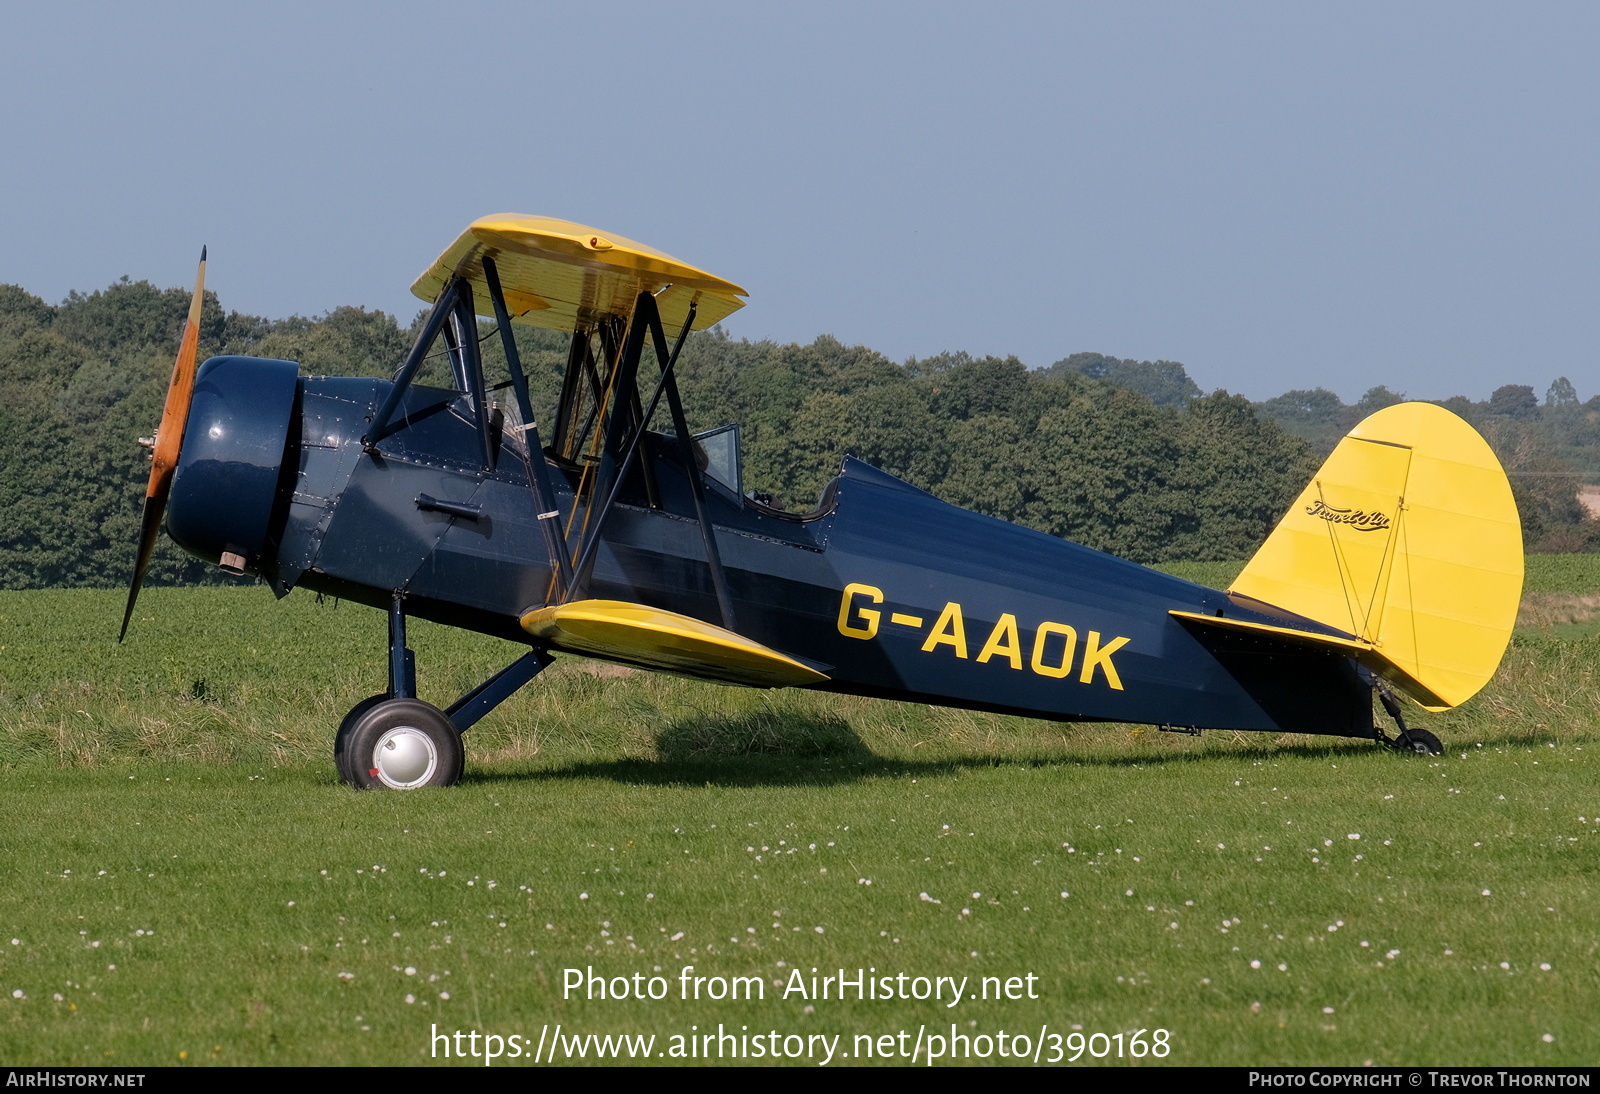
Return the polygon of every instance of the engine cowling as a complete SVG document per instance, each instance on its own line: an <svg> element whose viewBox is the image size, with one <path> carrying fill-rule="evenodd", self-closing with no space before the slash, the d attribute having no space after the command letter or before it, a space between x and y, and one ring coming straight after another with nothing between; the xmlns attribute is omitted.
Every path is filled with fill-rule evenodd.
<svg viewBox="0 0 1600 1094"><path fill-rule="evenodd" d="M209 358L198 371L165 521L168 534L186 551L234 573L271 572L272 532L297 403L298 365L290 361L239 356Z"/></svg>

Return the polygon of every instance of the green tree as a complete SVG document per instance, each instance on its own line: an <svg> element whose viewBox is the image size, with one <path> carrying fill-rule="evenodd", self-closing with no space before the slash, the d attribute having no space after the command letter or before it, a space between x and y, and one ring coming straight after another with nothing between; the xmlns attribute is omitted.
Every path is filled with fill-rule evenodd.
<svg viewBox="0 0 1600 1094"><path fill-rule="evenodd" d="M962 421L979 415L1010 414L1028 389L1029 372L1016 357L1000 358L992 357L974 358L962 351L908 362L905 371L914 377L927 396L929 408L935 416L948 421Z"/></svg>
<svg viewBox="0 0 1600 1094"><path fill-rule="evenodd" d="M1325 388L1295 389L1259 404L1260 412L1275 422L1283 429L1310 442L1320 452L1330 452L1352 423L1356 410L1345 405L1337 394Z"/></svg>
<svg viewBox="0 0 1600 1094"><path fill-rule="evenodd" d="M1145 361L1117 358L1093 352L1081 352L1057 361L1045 371L1052 373L1071 372L1143 394L1156 405L1181 408L1202 394L1200 387L1191 379L1182 363L1167 360Z"/></svg>
<svg viewBox="0 0 1600 1094"><path fill-rule="evenodd" d="M1563 376L1554 380L1547 390L1545 401L1546 408L1558 408L1575 407L1580 404L1575 388L1567 377Z"/></svg>
<svg viewBox="0 0 1600 1094"><path fill-rule="evenodd" d="M1368 389L1355 405L1355 421L1350 425L1380 410L1407 401L1406 393L1397 393L1381 384Z"/></svg>
<svg viewBox="0 0 1600 1094"><path fill-rule="evenodd" d="M1220 392L1190 402L1188 412L1178 420L1181 453L1173 486L1196 510L1193 529L1170 544L1164 559L1218 560L1245 558L1251 555L1316 472L1317 458L1309 446L1264 416L1244 397Z"/></svg>
<svg viewBox="0 0 1600 1094"><path fill-rule="evenodd" d="M1528 419L1538 416L1537 398L1531 386L1524 385L1507 384L1496 389L1491 395L1488 408L1490 413L1516 419Z"/></svg>

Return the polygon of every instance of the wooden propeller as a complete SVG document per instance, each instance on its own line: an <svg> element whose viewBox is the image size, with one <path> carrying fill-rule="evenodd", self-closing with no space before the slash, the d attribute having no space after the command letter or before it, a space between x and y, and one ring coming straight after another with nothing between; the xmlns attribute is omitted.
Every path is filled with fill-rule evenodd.
<svg viewBox="0 0 1600 1094"><path fill-rule="evenodd" d="M181 447L195 380L200 322L204 291L206 251L203 247L194 291L165 400L161 422L153 438L146 443L152 450L152 467L144 501L136 562L118 642L125 637L142 583L148 569L159 533Z"/></svg>

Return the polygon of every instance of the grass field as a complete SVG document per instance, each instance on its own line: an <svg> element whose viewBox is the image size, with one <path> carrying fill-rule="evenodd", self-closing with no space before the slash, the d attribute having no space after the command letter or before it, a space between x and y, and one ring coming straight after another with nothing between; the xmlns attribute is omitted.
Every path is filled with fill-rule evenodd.
<svg viewBox="0 0 1600 1094"><path fill-rule="evenodd" d="M1582 602L1600 594L1600 559L1531 557L1524 620L1496 682L1460 711L1416 718L1446 741L1445 757L1394 756L1357 742L1216 733L1193 739L1122 726L1075 726L831 696L722 688L566 659L472 731L464 786L409 794L352 793L335 783L331 727L383 678L383 617L369 610L252 589L146 590L129 642L116 646L120 591L0 592L0 1059L8 1063L429 1063L432 1027L540 1040L541 1033L655 1035L651 1059L709 1030L798 1036L816 1064L835 1034L833 1063L865 1063L858 1035L924 1037L1023 1035L1044 1062L1081 1044L1110 1051L1099 1063L1589 1063L1600 1050L1600 917L1593 841L1600 839L1600 647ZM1016 976L1017 999L808 999L782 989L839 968L965 980L969 994ZM417 623L422 694L444 702L507 661L510 646ZM563 998L565 968L662 980L664 1000ZM1143 1029L1142 1048L1164 1030L1168 1056L1118 1060L1114 1036ZM706 999L721 978L762 984L762 1000ZM1212 585L1232 577L1226 563L1173 568ZM685 965L707 979L700 999L680 1000Z"/></svg>

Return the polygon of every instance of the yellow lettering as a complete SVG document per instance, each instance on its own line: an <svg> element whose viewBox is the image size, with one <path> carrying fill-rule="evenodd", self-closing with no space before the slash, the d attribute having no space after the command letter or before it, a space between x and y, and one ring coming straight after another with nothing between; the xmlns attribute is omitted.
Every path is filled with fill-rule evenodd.
<svg viewBox="0 0 1600 1094"><path fill-rule="evenodd" d="M1104 647L1100 646L1101 634L1097 631L1090 631L1079 679L1081 683L1092 683L1094 670L1097 665L1102 668L1108 684L1114 690L1124 690L1119 676L1110 656L1130 641L1127 637L1117 637Z"/></svg>
<svg viewBox="0 0 1600 1094"><path fill-rule="evenodd" d="M868 585L851 583L844 588L836 627L842 635L865 640L874 638L878 631L881 612L855 604L854 599L859 596L873 603L883 603L884 595L880 589ZM853 621L852 616L859 616L859 623Z"/></svg>
<svg viewBox="0 0 1600 1094"><path fill-rule="evenodd" d="M1070 674L1078 638L1075 630L1072 626L1046 621L1038 627L1032 649L1031 667L1037 674L1056 679L1064 678ZM1046 648L1049 637L1058 634L1064 636L1065 641L1059 664L1053 665L1046 660Z"/></svg>
<svg viewBox="0 0 1600 1094"><path fill-rule="evenodd" d="M938 645L947 644L953 647L958 658L964 659L968 658L968 652L961 606L954 602L948 602L925 642L921 648L923 652L932 652Z"/></svg>
<svg viewBox="0 0 1600 1094"><path fill-rule="evenodd" d="M976 660L980 663L986 663L997 654L1003 655L1009 660L1011 667L1017 670L1022 670L1022 656L1016 618L1013 614L1002 614Z"/></svg>

